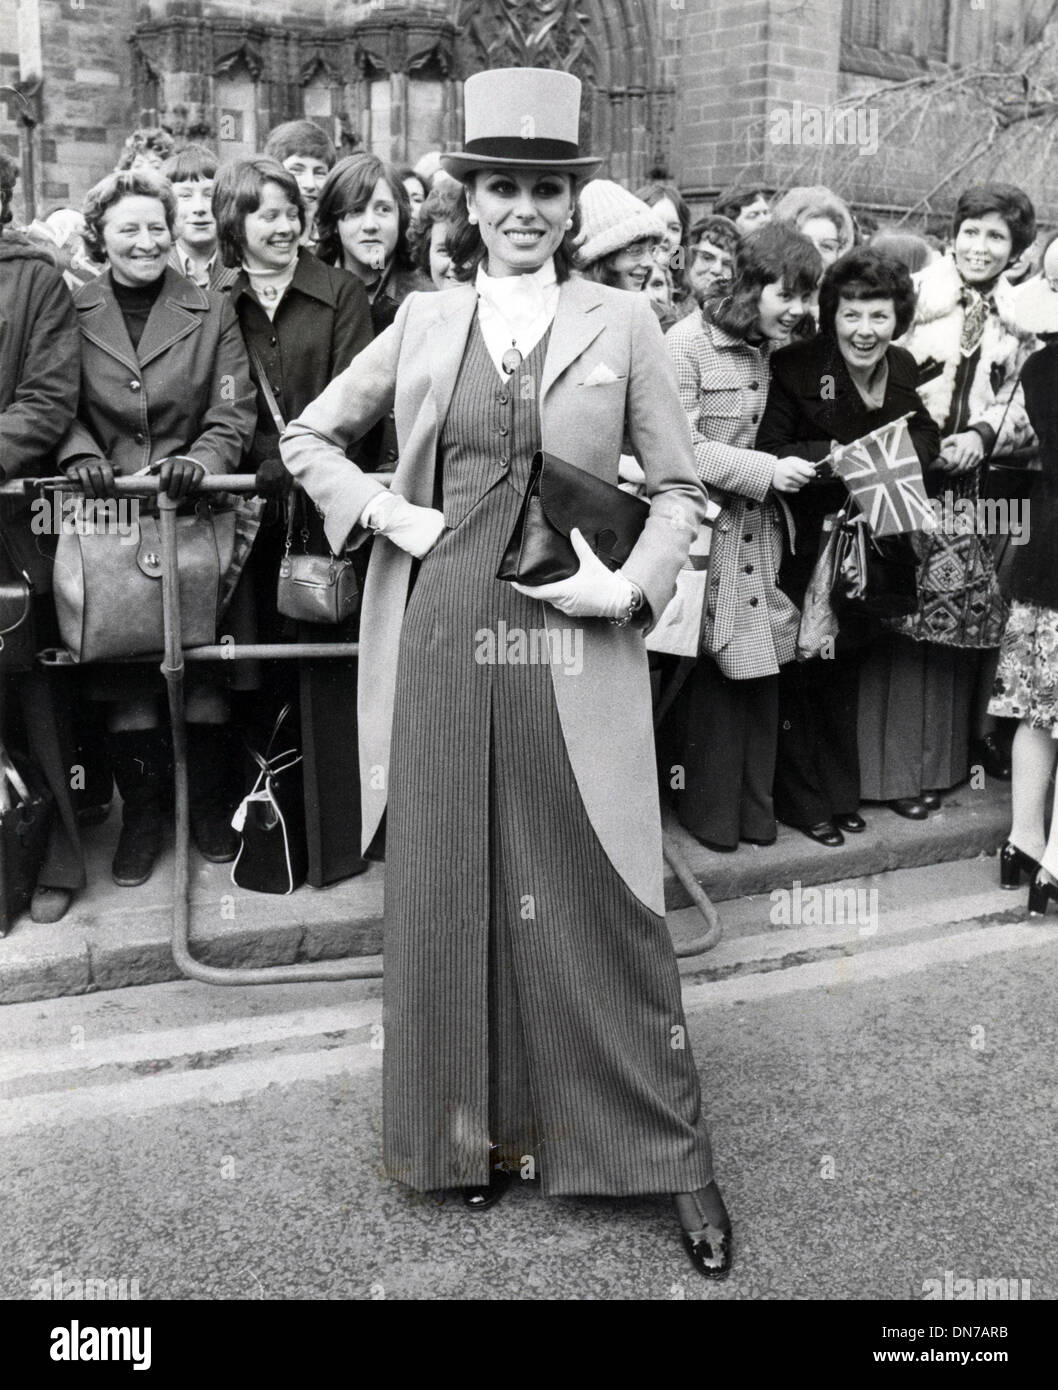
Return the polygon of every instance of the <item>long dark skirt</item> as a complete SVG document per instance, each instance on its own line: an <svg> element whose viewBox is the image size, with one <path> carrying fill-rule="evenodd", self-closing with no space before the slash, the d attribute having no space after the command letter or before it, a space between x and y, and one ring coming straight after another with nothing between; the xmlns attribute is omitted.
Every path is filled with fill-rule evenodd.
<svg viewBox="0 0 1058 1390"><path fill-rule="evenodd" d="M512 1157L531 1156L546 1193L628 1194L695 1190L712 1180L711 1156L682 1006L678 970L664 920L637 900L611 866L589 823L567 758L548 664L499 664L483 660L482 631L543 630L543 607L492 577L519 506L519 492L501 480L430 553L420 569L404 621L397 679L388 813L385 1016L385 1157L389 1174L421 1190L484 1183L490 1139ZM621 756L611 730L599 729L599 757Z"/></svg>
<svg viewBox="0 0 1058 1390"><path fill-rule="evenodd" d="M976 649L959 649L885 633L867 652L861 669L858 729L860 756L861 794L864 800L881 801L917 796L924 790L953 788L968 777L971 715L978 669L984 653Z"/></svg>

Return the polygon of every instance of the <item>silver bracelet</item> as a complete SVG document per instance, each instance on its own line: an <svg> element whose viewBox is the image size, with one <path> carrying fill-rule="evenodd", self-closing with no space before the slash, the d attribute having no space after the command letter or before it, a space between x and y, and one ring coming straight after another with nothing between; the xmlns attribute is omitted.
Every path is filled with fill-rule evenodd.
<svg viewBox="0 0 1058 1390"><path fill-rule="evenodd" d="M626 610L620 617L609 620L616 627L624 628L628 626L636 615L645 604L645 597L641 589L633 581L629 581L633 590Z"/></svg>

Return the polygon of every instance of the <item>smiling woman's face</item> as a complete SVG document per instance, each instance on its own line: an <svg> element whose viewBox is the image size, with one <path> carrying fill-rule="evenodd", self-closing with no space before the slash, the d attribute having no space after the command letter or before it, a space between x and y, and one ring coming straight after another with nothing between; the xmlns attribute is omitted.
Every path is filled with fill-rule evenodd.
<svg viewBox="0 0 1058 1390"><path fill-rule="evenodd" d="M140 286L151 284L163 274L172 239L163 203L157 197L130 195L121 198L106 210L102 220L101 231L107 259L113 279L124 286Z"/></svg>
<svg viewBox="0 0 1058 1390"><path fill-rule="evenodd" d="M486 170L476 176L465 192L470 222L476 222L487 252L487 273L495 278L535 272L552 256L561 243L573 210L572 184L568 175L543 169L531 170Z"/></svg>

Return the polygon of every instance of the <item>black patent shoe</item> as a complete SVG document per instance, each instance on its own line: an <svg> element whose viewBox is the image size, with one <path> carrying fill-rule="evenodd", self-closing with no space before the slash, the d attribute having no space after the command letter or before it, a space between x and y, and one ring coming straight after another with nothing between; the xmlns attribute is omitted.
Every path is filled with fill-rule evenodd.
<svg viewBox="0 0 1058 1390"><path fill-rule="evenodd" d="M992 733L974 742L971 751L971 759L980 765L987 776L1006 781L1011 780L1012 772L1009 752L1004 751Z"/></svg>
<svg viewBox="0 0 1058 1390"><path fill-rule="evenodd" d="M1037 877L1032 882L1029 889L1028 908L1030 915L1046 915L1049 900L1058 903L1058 885L1046 880L1041 880Z"/></svg>
<svg viewBox="0 0 1058 1390"><path fill-rule="evenodd" d="M926 790L921 793L919 799L928 811L934 811L940 809L942 805L942 798L940 792L935 790Z"/></svg>
<svg viewBox="0 0 1058 1390"><path fill-rule="evenodd" d="M492 1147L490 1151L490 1177L487 1185L462 1188L463 1203L469 1210L477 1212L486 1210L498 1203L509 1190L511 1178L500 1157L498 1148Z"/></svg>
<svg viewBox="0 0 1058 1390"><path fill-rule="evenodd" d="M720 1194L714 1181L706 1188L692 1194L679 1194L674 1198L682 1228L681 1238L684 1248L698 1272L708 1279L724 1279L730 1271L733 1255L733 1243L731 1226Z"/></svg>
<svg viewBox="0 0 1058 1390"><path fill-rule="evenodd" d="M730 1272L733 1256L733 1241L731 1228L724 1229L707 1226L702 1231L693 1233L681 1232L682 1243L696 1269L706 1278L717 1280L725 1279Z"/></svg>
<svg viewBox="0 0 1058 1390"><path fill-rule="evenodd" d="M845 843L844 837L831 821L823 821L812 826L800 828L804 834L818 843L827 847L839 847Z"/></svg>
<svg viewBox="0 0 1058 1390"><path fill-rule="evenodd" d="M843 813L834 815L833 821L838 829L845 832L858 834L866 829L868 823L857 813Z"/></svg>
<svg viewBox="0 0 1058 1390"><path fill-rule="evenodd" d="M923 820L928 818L928 809L924 802L918 797L895 798L888 803L891 809L899 815L905 818L915 820Z"/></svg>
<svg viewBox="0 0 1058 1390"><path fill-rule="evenodd" d="M1003 846L999 854L1000 874L1000 885L1002 889L1015 890L1020 887L1022 873L1028 875L1032 884L1040 867L1037 861L1016 847L1008 840Z"/></svg>

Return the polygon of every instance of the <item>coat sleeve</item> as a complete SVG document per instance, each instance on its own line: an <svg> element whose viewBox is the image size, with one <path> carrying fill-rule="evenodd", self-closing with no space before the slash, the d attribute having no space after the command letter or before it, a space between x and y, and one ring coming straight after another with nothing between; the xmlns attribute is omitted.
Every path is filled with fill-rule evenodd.
<svg viewBox="0 0 1058 1390"><path fill-rule="evenodd" d="M201 432L185 449L185 454L200 463L211 473L234 473L238 471L244 454L252 441L257 421L256 390L250 376L248 357L235 312L227 297L220 301L221 329L213 367L209 405L201 421Z"/></svg>
<svg viewBox="0 0 1058 1390"><path fill-rule="evenodd" d="M280 452L287 469L315 501L324 516L324 529L334 554L342 552L367 503L386 488L346 457L347 448L390 410L394 402L397 370L404 330L414 296L410 296L401 306L392 325L370 343L304 412L288 426L280 441Z"/></svg>
<svg viewBox="0 0 1058 1390"><path fill-rule="evenodd" d="M696 479L690 434L676 387L675 373L656 317L645 297L629 296L632 317L629 383L626 398L626 432L644 471L651 511L642 533L621 573L641 588L650 610L649 620L658 618L674 593L677 575L686 561L689 546L706 516L707 496Z"/></svg>
<svg viewBox="0 0 1058 1390"><path fill-rule="evenodd" d="M0 480L6 480L30 471L62 440L75 419L80 387L81 334L70 294L59 272L41 262L32 264L31 290L26 307L30 322L21 371L10 403L0 414ZM98 452L94 441L89 441L89 450Z"/></svg>
<svg viewBox="0 0 1058 1390"><path fill-rule="evenodd" d="M806 419L802 404L802 397L789 373L778 369L774 363L767 401L756 439L759 449L778 458L795 457L817 462L824 458L830 450L830 440L826 438L805 438Z"/></svg>
<svg viewBox="0 0 1058 1390"><path fill-rule="evenodd" d="M771 487L774 474L774 457L762 451L731 445L710 439L701 431L699 396L702 380L694 338L682 333L682 321L670 331L665 341L676 368L680 404L690 424L695 465L698 477L707 485L760 502L765 500Z"/></svg>

